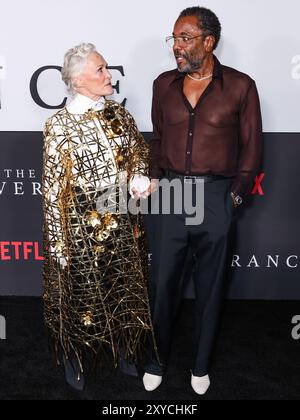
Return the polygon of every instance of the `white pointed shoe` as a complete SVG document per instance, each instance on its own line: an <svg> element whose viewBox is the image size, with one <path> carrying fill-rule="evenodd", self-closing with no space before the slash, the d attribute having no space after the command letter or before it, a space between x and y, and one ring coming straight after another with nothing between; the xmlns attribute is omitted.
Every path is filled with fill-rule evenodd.
<svg viewBox="0 0 300 420"><path fill-rule="evenodd" d="M162 382L162 376L155 375L147 373L145 373L143 379L143 383L146 390L147 391L153 391L157 388L159 387L159 386Z"/></svg>
<svg viewBox="0 0 300 420"><path fill-rule="evenodd" d="M208 375L202 377L196 376L195 377L192 373L191 383L193 390L199 395L203 395L206 393L210 386L210 380Z"/></svg>

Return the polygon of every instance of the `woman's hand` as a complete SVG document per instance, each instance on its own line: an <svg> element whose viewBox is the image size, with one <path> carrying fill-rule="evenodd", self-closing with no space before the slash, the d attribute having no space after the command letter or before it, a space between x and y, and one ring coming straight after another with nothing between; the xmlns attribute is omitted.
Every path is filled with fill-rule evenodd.
<svg viewBox="0 0 300 420"><path fill-rule="evenodd" d="M145 199L147 198L157 190L159 185L159 179L152 179L149 186L146 190L142 192L137 190L133 185L131 188L131 194L134 199L138 199L142 198Z"/></svg>

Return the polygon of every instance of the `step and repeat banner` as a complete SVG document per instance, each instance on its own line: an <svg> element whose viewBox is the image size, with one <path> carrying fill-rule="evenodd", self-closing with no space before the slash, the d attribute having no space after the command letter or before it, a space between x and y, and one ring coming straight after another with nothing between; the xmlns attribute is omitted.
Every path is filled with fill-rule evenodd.
<svg viewBox="0 0 300 420"><path fill-rule="evenodd" d="M114 99L125 103L147 139L151 138L151 111L152 81L163 71L175 68L173 56L165 43L165 37L172 34L173 25L181 10L199 3L180 0L149 1L137 0L86 1L72 0L13 0L0 3L0 249L0 295L40 295L42 291L41 269L43 265L41 196L42 148L42 131L45 120L67 103L68 99L60 74L63 56L69 48L81 42L93 42L107 61L113 75ZM284 8L279 0L209 0L198 4L213 10L219 18L223 28L221 41L216 53L221 62L245 72L255 79L260 94L264 129L264 158L262 166L254 182L248 206L241 211L237 227L236 238L228 264L230 287L228 293L229 298L256 299L300 299L300 199L299 195L300 163L300 34L298 20L300 5L299 0L287 0ZM191 297L194 291L189 287L186 294ZM192 274L187 270L187 278Z"/></svg>

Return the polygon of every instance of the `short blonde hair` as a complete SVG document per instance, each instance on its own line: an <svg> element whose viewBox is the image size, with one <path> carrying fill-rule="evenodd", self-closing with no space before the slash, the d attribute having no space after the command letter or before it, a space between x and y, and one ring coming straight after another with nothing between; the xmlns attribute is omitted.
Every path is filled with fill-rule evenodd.
<svg viewBox="0 0 300 420"><path fill-rule="evenodd" d="M94 44L90 43L82 43L72 48L67 51L64 57L64 62L62 70L62 79L66 85L69 92L73 95L77 92L73 84L73 78L81 73L86 63L88 57L91 53L96 52L96 48Z"/></svg>

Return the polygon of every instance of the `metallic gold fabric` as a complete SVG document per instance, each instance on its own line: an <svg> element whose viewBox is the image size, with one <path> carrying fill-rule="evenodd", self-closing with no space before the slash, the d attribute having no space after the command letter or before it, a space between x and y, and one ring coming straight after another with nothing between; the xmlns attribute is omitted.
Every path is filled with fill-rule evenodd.
<svg viewBox="0 0 300 420"><path fill-rule="evenodd" d="M106 347L110 349L116 363L121 353L128 359L136 360L140 347L148 333L152 334L147 292L147 261L143 227L139 216L97 211L96 202L105 187L122 183L126 174L128 178L137 173L147 175L148 149L131 115L121 106L113 101L106 101L105 109L101 111L89 111L84 114L71 114L64 108L47 121L44 133L44 156L43 191L45 256L44 275L44 289L45 321L55 339L57 348L62 347L66 354L74 351L80 361L83 349L90 349L96 355ZM111 196L109 201L115 205L119 194Z"/></svg>

